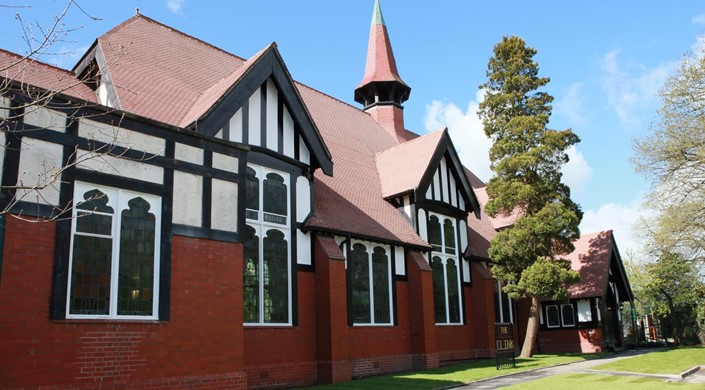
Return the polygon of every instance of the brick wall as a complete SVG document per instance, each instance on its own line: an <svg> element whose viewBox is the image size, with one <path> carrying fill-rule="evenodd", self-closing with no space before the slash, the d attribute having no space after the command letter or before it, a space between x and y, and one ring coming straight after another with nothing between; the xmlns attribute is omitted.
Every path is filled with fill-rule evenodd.
<svg viewBox="0 0 705 390"><path fill-rule="evenodd" d="M242 255L242 245L174 236L172 258L171 321L125 321L71 320L53 321L49 318L54 258L55 223L30 223L8 218L0 290L0 382L2 388L101 388L117 386L124 388L245 388L246 380L242 364Z"/></svg>

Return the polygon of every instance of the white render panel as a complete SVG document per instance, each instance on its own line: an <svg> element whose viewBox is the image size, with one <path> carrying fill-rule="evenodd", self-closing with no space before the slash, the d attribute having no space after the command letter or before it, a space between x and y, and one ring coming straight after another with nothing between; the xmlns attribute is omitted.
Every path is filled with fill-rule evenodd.
<svg viewBox="0 0 705 390"><path fill-rule="evenodd" d="M223 129L219 130L215 135L215 139L216 138L222 139L223 137Z"/></svg>
<svg viewBox="0 0 705 390"><path fill-rule="evenodd" d="M296 184L296 196L297 208L296 210L297 214L296 219L298 223L304 222L305 218L310 214L311 208L311 188L309 180L303 176L298 176Z"/></svg>
<svg viewBox="0 0 705 390"><path fill-rule="evenodd" d="M259 87L249 99L248 138L248 143L251 145L261 146L261 90Z"/></svg>
<svg viewBox="0 0 705 390"><path fill-rule="evenodd" d="M311 238L309 233L305 233L297 229L297 264L308 265L312 265L311 242Z"/></svg>
<svg viewBox="0 0 705 390"><path fill-rule="evenodd" d="M468 260L464 258L462 259L463 275L463 282L469 283L471 282L470 273L470 264Z"/></svg>
<svg viewBox="0 0 705 390"><path fill-rule="evenodd" d="M0 96L0 118L8 118L9 116L10 99Z"/></svg>
<svg viewBox="0 0 705 390"><path fill-rule="evenodd" d="M80 168L91 170L153 183L163 184L163 169L159 167L141 162L138 160L132 160L103 155L96 153L92 155L91 152L81 151L76 159L80 162L76 165Z"/></svg>
<svg viewBox="0 0 705 390"><path fill-rule="evenodd" d="M66 126L66 116L64 113L48 109L44 107L32 105L26 108L23 117L22 116L24 123L38 127L43 129L47 129L61 132L65 132Z"/></svg>
<svg viewBox="0 0 705 390"><path fill-rule="evenodd" d="M237 173L238 171L238 167L239 163L238 158L223 154L219 153L213 153L212 164L213 168L214 168L230 172Z"/></svg>
<svg viewBox="0 0 705 390"><path fill-rule="evenodd" d="M395 265L396 275L406 275L405 260L405 252L403 247L397 246L395 248Z"/></svg>
<svg viewBox="0 0 705 390"><path fill-rule="evenodd" d="M231 118L229 122L229 129L230 137L229 141L237 142L241 143L243 139L242 112L242 108L240 108Z"/></svg>
<svg viewBox="0 0 705 390"><path fill-rule="evenodd" d="M266 83L266 111L266 118L267 148L274 151L278 151L278 92L276 87L271 79L268 79Z"/></svg>
<svg viewBox="0 0 705 390"><path fill-rule="evenodd" d="M63 156L63 145L56 144L24 137L22 141L17 185L24 187L32 187L36 189L17 190L17 199L29 202L53 205L59 205L59 194L61 179L60 172L62 168Z"/></svg>
<svg viewBox="0 0 705 390"><path fill-rule="evenodd" d="M158 155L164 155L165 149L165 140L163 139L143 134L107 124L87 119L81 118L79 124L79 136L89 139L99 141L111 145L124 147L133 150Z"/></svg>
<svg viewBox="0 0 705 390"><path fill-rule="evenodd" d="M283 151L286 156L293 158L295 157L295 152L294 148L295 144L295 127L293 119L290 114L286 106L283 106L283 146L284 150Z"/></svg>
<svg viewBox="0 0 705 390"><path fill-rule="evenodd" d="M419 235L423 240L428 241L427 230L427 222L426 213L424 209L419 209L418 212L418 227Z"/></svg>
<svg viewBox="0 0 705 390"><path fill-rule="evenodd" d="M339 247L345 240L347 238L343 236L334 236L336 243Z"/></svg>
<svg viewBox="0 0 705 390"><path fill-rule="evenodd" d="M179 143L175 143L175 159L195 164L202 165L203 163L203 150L199 148Z"/></svg>
<svg viewBox="0 0 705 390"><path fill-rule="evenodd" d="M448 197L449 186L448 179L448 173L446 161L445 157L443 157L440 162L440 169L442 185L442 200L447 203L451 203Z"/></svg>
<svg viewBox="0 0 705 390"><path fill-rule="evenodd" d="M458 206L457 201L457 192L456 183L453 175L449 175L449 180L451 197L450 202L452 206L456 207Z"/></svg>
<svg viewBox="0 0 705 390"><path fill-rule="evenodd" d="M430 184L427 190L426 195L425 194L426 199L431 200L432 198L432 190Z"/></svg>
<svg viewBox="0 0 705 390"><path fill-rule="evenodd" d="M458 205L460 209L466 211L465 202L462 196L460 196L458 200L459 201L459 205Z"/></svg>
<svg viewBox="0 0 705 390"><path fill-rule="evenodd" d="M178 171L174 171L174 178L173 215L173 223L199 227L202 226L202 203L203 183L202 176Z"/></svg>
<svg viewBox="0 0 705 390"><path fill-rule="evenodd" d="M465 251L467 250L468 242L468 234L467 225L465 220L461 220L460 223L460 250L461 254L466 252Z"/></svg>
<svg viewBox="0 0 705 390"><path fill-rule="evenodd" d="M438 201L442 201L442 197L441 193L442 189L440 181L440 169L437 169L435 173L433 178L434 194L434 200Z"/></svg>
<svg viewBox="0 0 705 390"><path fill-rule="evenodd" d="M413 206L410 201L410 195L409 197L408 195L403 197L404 207L403 205L403 210L407 217L411 220L413 216Z"/></svg>
<svg viewBox="0 0 705 390"><path fill-rule="evenodd" d="M309 151L304 142L303 138L299 137L299 161L307 165L310 165L310 156Z"/></svg>
<svg viewBox="0 0 705 390"><path fill-rule="evenodd" d="M216 179L212 179L211 222L211 228L231 232L237 232L238 184Z"/></svg>

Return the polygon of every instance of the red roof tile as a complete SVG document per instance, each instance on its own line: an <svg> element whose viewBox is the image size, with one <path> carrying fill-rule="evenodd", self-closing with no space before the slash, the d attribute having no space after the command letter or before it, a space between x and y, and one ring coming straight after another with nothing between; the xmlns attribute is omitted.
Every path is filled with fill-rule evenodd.
<svg viewBox="0 0 705 390"><path fill-rule="evenodd" d="M108 63L108 73L119 97L120 109L176 126L180 125L195 104L209 105L198 101L207 90L234 72L243 65L244 60L240 58L155 21L142 15L136 15L98 38L98 44Z"/></svg>
<svg viewBox="0 0 705 390"><path fill-rule="evenodd" d="M423 176L429 168L429 165L441 139L448 130L444 128L395 146L376 154L376 165L383 197L387 198L417 189Z"/></svg>
<svg viewBox="0 0 705 390"><path fill-rule="evenodd" d="M13 53L0 49L0 77L17 82L21 83L26 86L30 85L51 91L54 91L71 97L75 97L93 103L97 102L97 98L95 92L87 86L77 80L73 73L67 70L61 69L33 59L28 59Z"/></svg>
<svg viewBox="0 0 705 390"><path fill-rule="evenodd" d="M303 85L297 84L308 109L317 125L331 153L335 166L335 173L333 177L329 177L317 170L315 174L314 199L315 213L309 221L309 225L317 228L341 232L346 232L365 237L375 237L384 240L424 247L428 247L427 243L420 238L404 215L382 198L382 191L377 177L375 154L397 145L395 140L366 113L331 97Z"/></svg>
<svg viewBox="0 0 705 390"><path fill-rule="evenodd" d="M570 297L574 299L592 297L604 296L608 284L609 270L613 252L616 248L611 230L582 235L581 238L574 242L575 250L565 258L571 261L571 268L580 272L580 283L570 286L569 291Z"/></svg>

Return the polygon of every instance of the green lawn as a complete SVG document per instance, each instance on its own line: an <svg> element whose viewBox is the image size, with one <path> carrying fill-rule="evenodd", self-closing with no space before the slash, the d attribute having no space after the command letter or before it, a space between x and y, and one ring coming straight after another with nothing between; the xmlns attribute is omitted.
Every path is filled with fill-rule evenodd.
<svg viewBox="0 0 705 390"><path fill-rule="evenodd" d="M333 389L337 390L352 389L380 390L385 389L408 389L412 390L435 389L469 382L475 380L524 371L536 368L558 364L589 359L601 356L597 354L565 354L561 355L537 355L528 359L517 359L517 368L496 370L494 359L490 359L448 366L430 370L408 373L378 376L331 385L323 385L312 387L316 390Z"/></svg>
<svg viewBox="0 0 705 390"><path fill-rule="evenodd" d="M694 346L692 347L682 347L650 353L594 367L592 369L602 370L654 374L669 374L674 375L682 372L697 365L705 365L705 347L701 346Z"/></svg>
<svg viewBox="0 0 705 390"><path fill-rule="evenodd" d="M617 389L637 389L642 390L670 388L689 389L703 389L703 384L672 383L656 378L640 377L618 376L596 374L575 373L571 374L565 374L533 381L518 385L507 387L505 389L520 390L535 390L570 389L577 390L592 389L601 390L608 389L612 390Z"/></svg>

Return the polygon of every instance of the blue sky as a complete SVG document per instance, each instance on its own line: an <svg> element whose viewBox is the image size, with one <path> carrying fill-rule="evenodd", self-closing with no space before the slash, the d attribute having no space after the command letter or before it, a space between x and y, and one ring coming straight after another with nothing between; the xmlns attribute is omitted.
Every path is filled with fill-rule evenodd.
<svg viewBox="0 0 705 390"><path fill-rule="evenodd" d="M631 226L641 211L639 207L649 184L634 172L628 160L632 153L631 140L647 131L650 122L657 118L658 90L685 53L696 48L705 29L705 3L694 1L639 0L547 1L490 1L442 0L434 1L380 0L402 79L413 89L405 108L406 128L421 133L448 126L464 163L484 179L488 179L487 141L477 118L478 86L486 80L485 69L493 47L505 35L518 35L539 51L534 59L540 64L540 75L552 78L545 90L555 97L551 127L559 129L571 127L583 140L571 153L572 161L563 172L585 214L582 232L613 229L622 253L640 248ZM246 59L275 40L294 79L354 105L353 92L363 75L373 0L274 0L213 2L188 0L124 1L78 1L85 12L102 20L93 22L74 6L63 21L68 28L79 28L55 47L57 55L42 59L70 69L96 37L133 15L137 6L143 14ZM0 48L20 53L27 51L15 13L20 14L25 25L37 23L47 27L66 5L64 0L21 1L9 0L0 9Z"/></svg>

